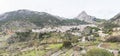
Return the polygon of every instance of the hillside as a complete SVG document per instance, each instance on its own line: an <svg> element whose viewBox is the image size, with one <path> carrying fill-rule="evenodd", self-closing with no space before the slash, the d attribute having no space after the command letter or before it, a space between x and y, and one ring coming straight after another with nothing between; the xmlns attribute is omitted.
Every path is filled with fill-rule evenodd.
<svg viewBox="0 0 120 56"><path fill-rule="evenodd" d="M22 29L26 30L24 29L29 29L37 27L36 25L28 21L22 20L18 20L20 21L10 21L6 23L1 26L1 30L5 31L8 30L16 31L19 30L24 30Z"/></svg>
<svg viewBox="0 0 120 56"><path fill-rule="evenodd" d="M56 16L54 16L44 12L39 12L27 10L16 10L18 11L14 11L8 12L0 16L0 20L4 23L9 21L18 20L26 20L31 22L38 26L49 25L54 25L59 23L61 18L59 18Z"/></svg>
<svg viewBox="0 0 120 56"><path fill-rule="evenodd" d="M116 24L120 25L120 13L118 13L118 14L114 16L114 17L110 19L111 22Z"/></svg>

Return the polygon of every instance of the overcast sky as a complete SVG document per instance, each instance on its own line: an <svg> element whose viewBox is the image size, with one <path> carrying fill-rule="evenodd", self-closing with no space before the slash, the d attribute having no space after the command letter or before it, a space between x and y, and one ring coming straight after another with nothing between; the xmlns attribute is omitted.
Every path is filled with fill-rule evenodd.
<svg viewBox="0 0 120 56"><path fill-rule="evenodd" d="M77 16L81 11L85 11L90 15L95 16L99 18L106 19L108 19L112 17L118 13L120 12L120 0L0 0L0 14L7 12L16 10L21 9L26 9L42 12L47 12L51 14L56 15L63 17L72 18Z"/></svg>

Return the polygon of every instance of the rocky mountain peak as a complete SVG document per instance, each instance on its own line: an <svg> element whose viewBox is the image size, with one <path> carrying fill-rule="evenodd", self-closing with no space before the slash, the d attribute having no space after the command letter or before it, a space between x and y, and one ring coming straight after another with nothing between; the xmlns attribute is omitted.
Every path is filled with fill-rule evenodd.
<svg viewBox="0 0 120 56"><path fill-rule="evenodd" d="M89 15L85 12L87 11L82 11L79 15L79 16L84 15Z"/></svg>
<svg viewBox="0 0 120 56"><path fill-rule="evenodd" d="M84 11L83 11L76 17L78 18L85 17L89 15Z"/></svg>
<svg viewBox="0 0 120 56"><path fill-rule="evenodd" d="M97 19L93 16L88 15L85 11L82 11L76 18L82 21L84 21L90 23L94 23L94 20Z"/></svg>

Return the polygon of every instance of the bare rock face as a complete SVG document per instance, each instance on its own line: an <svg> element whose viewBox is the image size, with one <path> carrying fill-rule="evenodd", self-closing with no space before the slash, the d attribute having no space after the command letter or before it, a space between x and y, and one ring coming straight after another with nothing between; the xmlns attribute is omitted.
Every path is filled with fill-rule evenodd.
<svg viewBox="0 0 120 56"><path fill-rule="evenodd" d="M85 11L82 11L76 18L82 21L84 21L90 23L95 23L96 18L93 16L88 15Z"/></svg>

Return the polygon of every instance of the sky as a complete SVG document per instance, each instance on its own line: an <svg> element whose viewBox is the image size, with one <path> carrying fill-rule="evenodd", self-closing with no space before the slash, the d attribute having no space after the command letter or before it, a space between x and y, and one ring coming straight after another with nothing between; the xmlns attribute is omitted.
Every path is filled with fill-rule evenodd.
<svg viewBox="0 0 120 56"><path fill-rule="evenodd" d="M83 11L86 11L87 13L88 14L94 16L98 18L105 19L109 19L116 15L116 14L120 12L120 0L0 0L0 14L4 14L3 13L16 10L23 9L33 10L34 11L45 12L55 15L68 18L73 18L75 17Z"/></svg>

